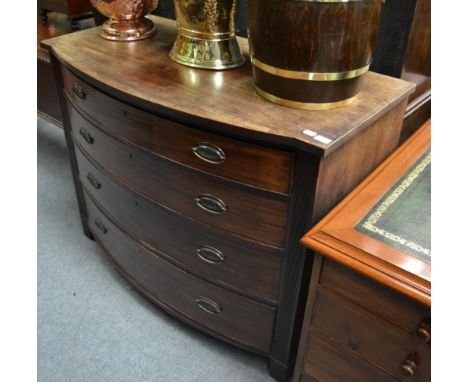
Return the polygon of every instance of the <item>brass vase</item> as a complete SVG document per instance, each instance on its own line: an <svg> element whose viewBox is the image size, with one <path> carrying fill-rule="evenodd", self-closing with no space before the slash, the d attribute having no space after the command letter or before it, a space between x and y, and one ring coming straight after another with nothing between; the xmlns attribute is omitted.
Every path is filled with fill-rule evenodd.
<svg viewBox="0 0 468 382"><path fill-rule="evenodd" d="M103 24L101 31L101 36L106 39L117 41L131 41L140 40L151 37L156 33L156 29L152 21L145 16L156 8L159 0L91 0L92 5L101 13L110 19Z"/></svg>
<svg viewBox="0 0 468 382"><path fill-rule="evenodd" d="M169 56L178 63L192 67L218 70L234 68L242 65L245 61L235 36L235 14L238 0L174 0L178 31L178 35Z"/></svg>

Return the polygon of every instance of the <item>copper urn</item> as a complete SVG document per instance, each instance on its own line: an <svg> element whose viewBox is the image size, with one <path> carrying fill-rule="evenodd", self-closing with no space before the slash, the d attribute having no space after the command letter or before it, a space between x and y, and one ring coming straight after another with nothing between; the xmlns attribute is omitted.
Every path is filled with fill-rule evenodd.
<svg viewBox="0 0 468 382"><path fill-rule="evenodd" d="M90 0L92 4L100 13L109 18L103 25L101 31L101 36L106 39L121 41L132 41L144 39L152 36L157 32L153 22L145 16L153 11L157 6L159 0Z"/></svg>

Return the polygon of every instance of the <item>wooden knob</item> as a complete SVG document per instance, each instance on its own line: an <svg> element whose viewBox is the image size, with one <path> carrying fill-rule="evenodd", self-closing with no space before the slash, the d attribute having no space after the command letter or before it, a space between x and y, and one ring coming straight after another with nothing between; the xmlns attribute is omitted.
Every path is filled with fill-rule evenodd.
<svg viewBox="0 0 468 382"><path fill-rule="evenodd" d="M416 334L419 339L426 343L429 343L431 338L431 333L430 318L426 318L421 321L416 330Z"/></svg>
<svg viewBox="0 0 468 382"><path fill-rule="evenodd" d="M419 327L417 330L417 334L419 338L423 340L425 343L429 342L431 337L430 331L431 330L425 327Z"/></svg>
<svg viewBox="0 0 468 382"><path fill-rule="evenodd" d="M408 375L409 376L414 376L415 372L415 371L417 367L416 363L411 360L407 359L403 364L401 367L404 374Z"/></svg>

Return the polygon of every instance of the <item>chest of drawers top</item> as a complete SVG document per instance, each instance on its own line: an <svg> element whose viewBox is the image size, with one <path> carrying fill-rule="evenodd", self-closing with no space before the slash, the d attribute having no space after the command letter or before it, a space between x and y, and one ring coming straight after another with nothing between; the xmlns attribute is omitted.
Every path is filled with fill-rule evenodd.
<svg viewBox="0 0 468 382"><path fill-rule="evenodd" d="M175 39L176 31L175 22L159 17L153 17L159 32L153 38L138 42L122 43L103 40L99 35L99 28L93 28L42 42L43 46L51 50L66 65L72 68L84 79L110 95L166 118L199 127L212 132L222 132L301 149L323 156L335 150L406 98L415 89L413 84L397 79L371 72L367 74L361 94L352 106L328 111L307 111L276 106L256 95L249 62L239 69L220 72L191 69L175 63L169 59L169 52ZM238 38L244 54L248 56L248 44L246 39Z"/></svg>

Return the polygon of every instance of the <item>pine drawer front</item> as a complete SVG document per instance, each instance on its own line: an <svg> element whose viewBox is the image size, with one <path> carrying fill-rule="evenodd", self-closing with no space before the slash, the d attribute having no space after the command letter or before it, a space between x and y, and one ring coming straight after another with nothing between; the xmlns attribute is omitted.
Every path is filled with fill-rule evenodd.
<svg viewBox="0 0 468 382"><path fill-rule="evenodd" d="M243 240L227 237L220 232L214 232L209 228L191 221L158 206L118 183L106 175L94 165L76 147L76 152L81 183L86 190L116 223L129 234L190 272L217 284L234 290L240 293L276 305L280 279L282 251Z"/></svg>
<svg viewBox="0 0 468 382"><path fill-rule="evenodd" d="M202 280L172 265L155 254L143 248L112 223L93 203L89 198L85 196L88 213L88 222L93 233L109 255L117 264L122 271L162 305L191 321L221 336L259 352L268 353L270 349L275 313L275 308L245 298Z"/></svg>
<svg viewBox="0 0 468 382"><path fill-rule="evenodd" d="M188 217L240 236L259 241L280 248L284 246L288 214L288 204L286 200L264 191L260 192L234 183L229 183L158 157L134 147L127 145L105 133L82 117L73 107L69 107L70 118L74 140L85 150L87 154L108 172L126 185L164 207Z"/></svg>
<svg viewBox="0 0 468 382"><path fill-rule="evenodd" d="M320 382L382 382L395 382L398 380L356 356L346 350L338 345L328 342L325 337L321 336L318 332L312 331L308 339L303 367L304 372ZM308 381L304 377L303 381Z"/></svg>
<svg viewBox="0 0 468 382"><path fill-rule="evenodd" d="M390 289L340 265L332 261L325 258L324 261L320 282L323 286L330 289L354 302L364 308L382 317L411 332L416 330L421 321L430 317L430 309L404 296L397 293Z"/></svg>
<svg viewBox="0 0 468 382"><path fill-rule="evenodd" d="M430 381L430 346L410 333L399 328L370 313L363 310L351 302L336 295L322 288L319 288L315 303L314 313L312 319L312 326L344 347L386 371L399 379L407 377L402 368L406 366L406 357L416 357L418 363L413 378L417 380Z"/></svg>
<svg viewBox="0 0 468 382"><path fill-rule="evenodd" d="M245 142L210 133L170 121L133 107L101 92L80 79L64 67L63 72L65 92L70 100L108 132L121 137L143 148L163 157L215 175L265 189L285 194L289 194L295 156L291 153Z"/></svg>

